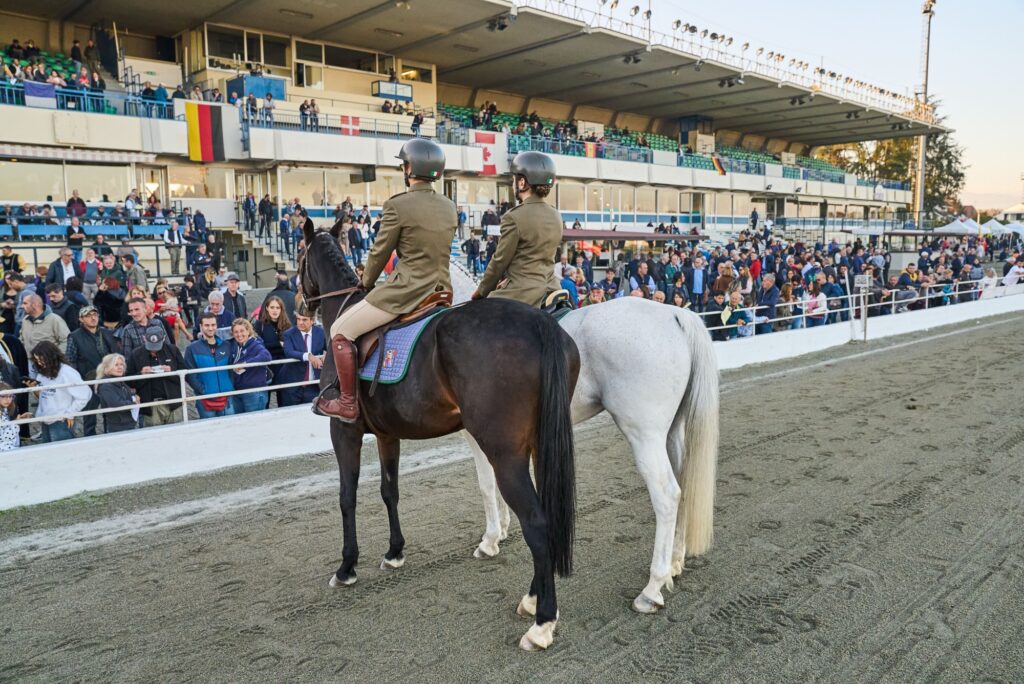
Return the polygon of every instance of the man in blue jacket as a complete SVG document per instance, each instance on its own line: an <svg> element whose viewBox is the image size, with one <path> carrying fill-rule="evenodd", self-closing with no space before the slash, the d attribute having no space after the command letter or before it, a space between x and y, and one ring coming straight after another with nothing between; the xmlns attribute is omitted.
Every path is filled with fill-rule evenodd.
<svg viewBox="0 0 1024 684"><path fill-rule="evenodd" d="M229 366L231 362L228 343L217 336L218 318L215 313L203 313L200 318L200 336L187 347L184 358L186 367L190 369L205 369ZM229 371L219 370L187 375L187 381L197 395L210 395L234 390ZM209 418L234 414L230 396L208 398L195 402L200 418Z"/></svg>
<svg viewBox="0 0 1024 684"><path fill-rule="evenodd" d="M757 298L757 304L756 317L765 317L770 321L776 318L776 309L781 291L775 286L775 274L769 273L763 277L760 291ZM758 335L771 333L773 330L773 326L771 322L761 322L756 325L756 332Z"/></svg>
<svg viewBox="0 0 1024 684"><path fill-rule="evenodd" d="M319 379L324 361L326 349L326 337L322 327L315 325L312 318L303 314L301 311L296 311L295 326L284 332L283 339L285 358L294 359L299 363L284 364L278 375L278 384L284 384ZM282 390L283 406L290 406L311 403L317 396L319 389L315 383L307 386L286 388Z"/></svg>

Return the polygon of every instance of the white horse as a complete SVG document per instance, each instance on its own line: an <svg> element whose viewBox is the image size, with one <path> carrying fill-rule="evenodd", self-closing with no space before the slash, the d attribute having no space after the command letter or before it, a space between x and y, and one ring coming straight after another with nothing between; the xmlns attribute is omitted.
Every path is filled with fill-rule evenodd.
<svg viewBox="0 0 1024 684"><path fill-rule="evenodd" d="M673 589L673 578L681 574L687 552L694 557L708 551L713 537L713 510L719 430L719 394L717 361L708 332L699 317L690 311L634 297L625 297L570 312L560 322L579 347L582 366L571 406L575 425L607 410L628 441L638 469L648 488L656 517L655 541L648 583L632 604L636 611L650 614L665 606L661 588ZM494 473L485 456L467 433L467 440L473 450L486 513L486 530L474 555L478 558L494 557L499 551L499 541L507 537L509 510L498 494ZM535 598L526 596L520 606L520 612L530 613Z"/></svg>

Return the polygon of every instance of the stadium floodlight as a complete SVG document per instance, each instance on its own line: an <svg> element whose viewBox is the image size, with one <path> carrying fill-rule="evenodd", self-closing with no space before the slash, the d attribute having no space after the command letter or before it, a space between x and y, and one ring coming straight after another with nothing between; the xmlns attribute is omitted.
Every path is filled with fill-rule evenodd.
<svg viewBox="0 0 1024 684"><path fill-rule="evenodd" d="M701 38L707 38L709 31L706 29L704 29L701 33Z"/></svg>
<svg viewBox="0 0 1024 684"><path fill-rule="evenodd" d="M727 46L731 46L732 42L733 44L733 39L732 37L728 37L725 42Z"/></svg>
<svg viewBox="0 0 1024 684"><path fill-rule="evenodd" d="M745 81L744 78L745 74L741 72L741 73L738 77L734 78L734 80L735 84L740 85L744 85Z"/></svg>
<svg viewBox="0 0 1024 684"><path fill-rule="evenodd" d="M705 62L701 59L698 59L694 64L694 70L698 72L701 71L701 68Z"/></svg>
<svg viewBox="0 0 1024 684"><path fill-rule="evenodd" d="M406 0L399 0L395 2L396 8L409 10L411 8L410 3Z"/></svg>
<svg viewBox="0 0 1024 684"><path fill-rule="evenodd" d="M744 51L748 50L750 46L749 42L743 42L745 43L741 46L741 50Z"/></svg>
<svg viewBox="0 0 1024 684"><path fill-rule="evenodd" d="M726 80L725 79L721 79L718 83L718 85L720 88L724 88L726 84Z"/></svg>
<svg viewBox="0 0 1024 684"><path fill-rule="evenodd" d="M682 22L678 19L674 21L672 25L672 29L675 31L679 30L682 24Z"/></svg>
<svg viewBox="0 0 1024 684"><path fill-rule="evenodd" d="M630 10L630 16L635 16L640 12L640 8L639 5L634 5Z"/></svg>
<svg viewBox="0 0 1024 684"><path fill-rule="evenodd" d="M650 21L651 17L651 10L646 10L642 15L645 20Z"/></svg>
<svg viewBox="0 0 1024 684"><path fill-rule="evenodd" d="M716 41L719 39L719 35L717 32L713 32L709 35L712 41Z"/></svg>

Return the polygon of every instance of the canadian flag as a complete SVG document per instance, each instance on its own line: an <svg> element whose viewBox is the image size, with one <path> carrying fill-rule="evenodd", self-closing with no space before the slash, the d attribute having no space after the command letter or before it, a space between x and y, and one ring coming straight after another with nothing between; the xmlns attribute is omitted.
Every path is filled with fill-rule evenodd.
<svg viewBox="0 0 1024 684"><path fill-rule="evenodd" d="M339 116L340 131L342 135L353 135L358 136L360 133L360 117L343 116Z"/></svg>
<svg viewBox="0 0 1024 684"><path fill-rule="evenodd" d="M484 163L482 168L481 175L497 175L496 164L492 161L493 153L491 146L496 144L496 137L494 133L481 132L475 131L475 143L483 147L483 157Z"/></svg>

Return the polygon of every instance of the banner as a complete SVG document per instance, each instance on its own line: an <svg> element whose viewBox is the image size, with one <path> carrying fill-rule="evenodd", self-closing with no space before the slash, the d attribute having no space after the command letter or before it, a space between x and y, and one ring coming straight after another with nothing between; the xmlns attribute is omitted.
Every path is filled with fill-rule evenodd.
<svg viewBox="0 0 1024 684"><path fill-rule="evenodd" d="M48 83L42 83L26 80L24 83L24 97L26 106L57 109L55 86Z"/></svg>
<svg viewBox="0 0 1024 684"><path fill-rule="evenodd" d="M496 144L496 137L495 133L474 131L474 143L483 147L483 163L481 175L497 175L497 169L494 158L494 147Z"/></svg>
<svg viewBox="0 0 1024 684"><path fill-rule="evenodd" d="M726 170L718 157L712 157L712 161L716 170L720 176L726 175Z"/></svg>
<svg viewBox="0 0 1024 684"><path fill-rule="evenodd" d="M585 157L593 158L597 156L597 144L593 142L585 142Z"/></svg>
<svg viewBox="0 0 1024 684"><path fill-rule="evenodd" d="M189 101L185 102L185 116L187 125L189 157L191 161L209 162L225 160L223 127L222 122L222 107L218 104L210 104Z"/></svg>

